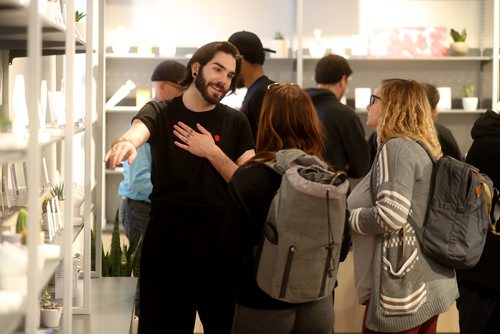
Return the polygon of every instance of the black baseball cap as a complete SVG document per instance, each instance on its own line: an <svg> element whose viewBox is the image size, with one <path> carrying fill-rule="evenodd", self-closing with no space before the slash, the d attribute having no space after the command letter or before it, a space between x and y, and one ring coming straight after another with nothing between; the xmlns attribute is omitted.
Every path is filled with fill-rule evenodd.
<svg viewBox="0 0 500 334"><path fill-rule="evenodd" d="M184 79L186 67L182 64L176 61L170 60L165 60L157 65L151 77L151 81L168 81L176 83L180 82Z"/></svg>
<svg viewBox="0 0 500 334"><path fill-rule="evenodd" d="M276 51L267 48L263 48L262 42L257 35L251 32L245 31L240 31L231 35L228 40L230 43L237 47L237 48L247 62L253 63L264 64L265 52L275 53Z"/></svg>

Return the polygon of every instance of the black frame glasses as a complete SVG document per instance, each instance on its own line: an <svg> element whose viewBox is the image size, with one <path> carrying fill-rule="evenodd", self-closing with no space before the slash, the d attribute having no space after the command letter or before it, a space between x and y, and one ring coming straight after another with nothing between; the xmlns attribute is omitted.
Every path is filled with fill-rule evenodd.
<svg viewBox="0 0 500 334"><path fill-rule="evenodd" d="M381 97L377 96L372 94L371 96L370 94L369 105L370 107L374 105L374 104L377 100L381 100Z"/></svg>

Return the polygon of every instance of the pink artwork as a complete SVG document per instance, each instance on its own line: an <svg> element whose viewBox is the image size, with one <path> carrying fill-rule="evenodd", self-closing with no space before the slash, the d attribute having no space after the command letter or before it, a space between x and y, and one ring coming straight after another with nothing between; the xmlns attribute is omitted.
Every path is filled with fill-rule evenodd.
<svg viewBox="0 0 500 334"><path fill-rule="evenodd" d="M423 27L421 28L394 28L382 31L374 31L370 37L370 47L369 54L372 56L380 56L398 58L440 57L446 57L448 54L449 41L448 36L449 32L447 27Z"/></svg>

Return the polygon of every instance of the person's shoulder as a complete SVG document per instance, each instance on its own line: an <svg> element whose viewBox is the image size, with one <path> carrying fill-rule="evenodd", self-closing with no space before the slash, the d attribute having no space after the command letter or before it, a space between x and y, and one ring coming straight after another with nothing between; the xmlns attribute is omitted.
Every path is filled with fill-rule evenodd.
<svg viewBox="0 0 500 334"><path fill-rule="evenodd" d="M153 114L161 115L164 110L170 107L171 101L167 101L149 100L139 111L138 116L154 113Z"/></svg>
<svg viewBox="0 0 500 334"><path fill-rule="evenodd" d="M395 137L397 138L392 138L384 142L386 149L392 152L397 152L402 155L403 158L405 154L422 151L425 152L419 143L413 140L407 138Z"/></svg>
<svg viewBox="0 0 500 334"><path fill-rule="evenodd" d="M265 75L262 76L256 80L252 86L255 86L260 88L261 89L267 90L267 87L271 84L276 83L276 82Z"/></svg>
<svg viewBox="0 0 500 334"><path fill-rule="evenodd" d="M439 136L441 134L452 135L452 131L448 128L445 126L441 124L436 122L435 124L436 130Z"/></svg>
<svg viewBox="0 0 500 334"><path fill-rule="evenodd" d="M243 165L237 168L231 179L231 182L245 185L249 187L254 187L256 183L268 185L272 180L279 182L281 179L281 175L276 172L269 166L264 163L255 162L251 162Z"/></svg>
<svg viewBox="0 0 500 334"><path fill-rule="evenodd" d="M216 108L218 112L230 115L239 115L239 114L243 115L244 114L240 111L230 106L223 103L218 103L216 106Z"/></svg>
<svg viewBox="0 0 500 334"><path fill-rule="evenodd" d="M322 88L313 87L309 88L306 88L305 91L310 95L313 100L313 102L316 101L326 101L335 100L336 98L334 94L330 91L330 90Z"/></svg>
<svg viewBox="0 0 500 334"><path fill-rule="evenodd" d="M218 103L216 107L216 111L218 112L220 116L226 118L230 118L239 121L247 121L247 118L243 112L227 105L222 103Z"/></svg>

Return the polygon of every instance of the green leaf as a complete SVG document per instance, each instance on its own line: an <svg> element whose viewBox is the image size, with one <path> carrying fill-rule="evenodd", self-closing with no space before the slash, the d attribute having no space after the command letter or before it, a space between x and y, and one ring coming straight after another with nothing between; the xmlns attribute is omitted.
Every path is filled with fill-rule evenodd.
<svg viewBox="0 0 500 334"><path fill-rule="evenodd" d="M109 259L110 257L110 265L111 269L110 276L116 277L121 275L121 255L122 253L120 241L120 233L119 220L118 209L116 212L113 229L111 243Z"/></svg>
<svg viewBox="0 0 500 334"><path fill-rule="evenodd" d="M465 42L467 37L467 33L465 29L464 28L460 34L457 30L456 30L452 28L450 31L450 35L452 38L454 42Z"/></svg>

